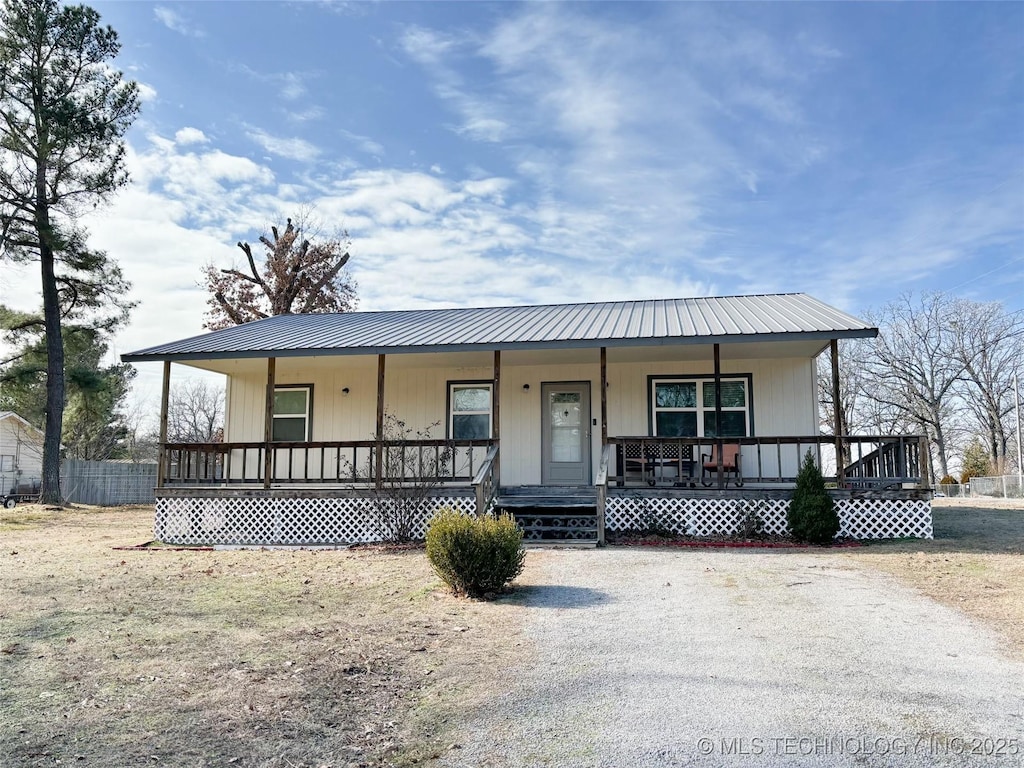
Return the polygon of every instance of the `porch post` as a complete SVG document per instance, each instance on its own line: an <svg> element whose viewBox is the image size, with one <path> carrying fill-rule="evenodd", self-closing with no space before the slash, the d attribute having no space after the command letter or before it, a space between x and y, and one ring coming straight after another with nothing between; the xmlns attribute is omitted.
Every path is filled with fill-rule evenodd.
<svg viewBox="0 0 1024 768"><path fill-rule="evenodd" d="M385 354L378 354L378 363L377 398L376 425L375 468L375 483L377 488L381 487L383 476L382 468L383 458L384 424L384 402L385 380Z"/></svg>
<svg viewBox="0 0 1024 768"><path fill-rule="evenodd" d="M717 468L718 489L724 488L724 461L723 457L724 443L721 436L722 428L721 376L720 344L715 343L713 348L714 356L715 415Z"/></svg>
<svg viewBox="0 0 1024 768"><path fill-rule="evenodd" d="M157 488L163 488L166 478L166 450L165 446L167 441L168 427L169 393L171 364L170 360L165 360L163 366L162 388L160 412L158 456Z"/></svg>
<svg viewBox="0 0 1024 768"><path fill-rule="evenodd" d="M842 436L844 432L840 394L840 384L838 350L838 339L830 339L830 346L832 373L832 390L834 417L834 426L836 461L836 479L838 488L844 487L845 481L845 462Z"/></svg>
<svg viewBox="0 0 1024 768"><path fill-rule="evenodd" d="M607 403L607 348L602 346L600 349L600 384L601 406L601 441L602 449L607 444L608 436Z"/></svg>
<svg viewBox="0 0 1024 768"><path fill-rule="evenodd" d="M931 488L931 481L929 465L930 463L930 451L929 440L927 436L919 437L919 445L918 449L919 457L920 486L924 488Z"/></svg>
<svg viewBox="0 0 1024 768"><path fill-rule="evenodd" d="M500 436L500 401L501 403L500 393L501 357L500 350L494 350L493 373L492 412L492 438L497 441Z"/></svg>
<svg viewBox="0 0 1024 768"><path fill-rule="evenodd" d="M264 467L264 489L269 489L271 485L273 466L273 417L276 368L276 358L269 357L267 361L267 379L265 403Z"/></svg>

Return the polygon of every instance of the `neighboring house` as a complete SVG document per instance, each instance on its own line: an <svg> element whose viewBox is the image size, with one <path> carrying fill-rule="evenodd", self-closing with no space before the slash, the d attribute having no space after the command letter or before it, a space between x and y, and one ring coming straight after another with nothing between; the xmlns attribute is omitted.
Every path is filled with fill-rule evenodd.
<svg viewBox="0 0 1024 768"><path fill-rule="evenodd" d="M43 432L12 411L0 411L0 495L38 492L42 471Z"/></svg>
<svg viewBox="0 0 1024 768"><path fill-rule="evenodd" d="M437 483L433 506L457 504L468 511L501 508L516 509L530 536L604 537L604 530L639 529L655 520L662 526L698 535L731 531L754 501L767 531L784 532L787 497L803 453L810 450L835 482L844 534L860 537L931 536L930 494L918 436L820 436L815 359L839 339L874 337L878 329L802 293L561 305L278 316L126 354L125 362L164 361L164 424L171 362L226 374L227 412L224 443L161 445L156 534L161 539L186 543L324 543L371 540L376 533L366 497L392 474L424 476ZM385 442L389 414L415 432L437 423L432 439Z"/></svg>

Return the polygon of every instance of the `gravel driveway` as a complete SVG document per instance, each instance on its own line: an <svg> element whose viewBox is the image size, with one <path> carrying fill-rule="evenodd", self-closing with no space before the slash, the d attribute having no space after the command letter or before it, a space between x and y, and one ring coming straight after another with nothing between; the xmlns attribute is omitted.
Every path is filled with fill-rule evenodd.
<svg viewBox="0 0 1024 768"><path fill-rule="evenodd" d="M460 735L461 749L450 751L443 765L478 768L485 766L657 766L894 765L1024 765L1024 665L1004 655L995 636L975 622L831 552L611 549L538 553L543 565L533 584L508 599L527 610L527 634L536 647L531 664L511 672L504 692L470 715Z"/></svg>

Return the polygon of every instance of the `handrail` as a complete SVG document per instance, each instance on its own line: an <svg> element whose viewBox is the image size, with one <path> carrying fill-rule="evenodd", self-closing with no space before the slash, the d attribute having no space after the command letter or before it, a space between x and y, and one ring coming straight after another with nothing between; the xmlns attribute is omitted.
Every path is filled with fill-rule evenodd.
<svg viewBox="0 0 1024 768"><path fill-rule="evenodd" d="M476 512L478 516L485 514L498 490L499 484L498 480L499 474L499 445L496 441L490 448L472 482L475 491L476 505Z"/></svg>
<svg viewBox="0 0 1024 768"><path fill-rule="evenodd" d="M612 461L616 450L614 445L610 443L603 446L598 472L595 479L596 495L597 536L599 545L605 545L605 524L607 500L608 468Z"/></svg>

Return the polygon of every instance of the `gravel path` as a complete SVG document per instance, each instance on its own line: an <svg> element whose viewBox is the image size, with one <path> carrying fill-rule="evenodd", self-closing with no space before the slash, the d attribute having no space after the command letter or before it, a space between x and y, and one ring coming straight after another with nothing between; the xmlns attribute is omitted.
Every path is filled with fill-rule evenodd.
<svg viewBox="0 0 1024 768"><path fill-rule="evenodd" d="M871 766L1024 765L1024 666L1003 654L995 636L963 615L916 594L883 575L861 569L831 553L740 551L611 549L544 553L540 579L513 597L527 612L527 632L536 649L533 664L510 672L506 689L465 723L458 750L452 750L442 764L456 768L495 766L685 766L866 765Z"/></svg>

